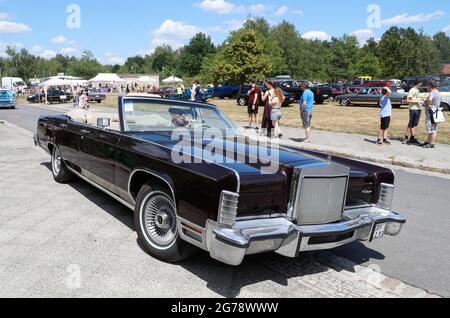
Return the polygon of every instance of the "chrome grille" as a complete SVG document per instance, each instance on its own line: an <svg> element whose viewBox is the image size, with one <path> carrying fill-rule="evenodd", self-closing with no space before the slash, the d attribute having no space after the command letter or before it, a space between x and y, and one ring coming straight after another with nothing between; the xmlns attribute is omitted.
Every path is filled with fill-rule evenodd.
<svg viewBox="0 0 450 318"><path fill-rule="evenodd" d="M232 228L236 221L239 200L239 194L232 192L227 191L223 191L221 195L221 200L220 200L218 220L219 225Z"/></svg>
<svg viewBox="0 0 450 318"><path fill-rule="evenodd" d="M315 225L333 223L341 220L345 205L349 176L349 169L345 167L336 165L331 165L323 168L302 171L296 175L297 181L296 197L293 199L292 210L292 217L298 225Z"/></svg>

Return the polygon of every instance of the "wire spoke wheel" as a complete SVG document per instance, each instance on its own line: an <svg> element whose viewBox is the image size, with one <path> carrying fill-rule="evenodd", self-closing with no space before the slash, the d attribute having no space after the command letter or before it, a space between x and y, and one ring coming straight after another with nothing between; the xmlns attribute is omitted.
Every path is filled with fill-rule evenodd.
<svg viewBox="0 0 450 318"><path fill-rule="evenodd" d="M145 203L143 208L142 219L146 235L154 247L160 249L168 249L174 244L177 238L177 223L176 210L173 202L164 193L158 192L154 192L149 197Z"/></svg>
<svg viewBox="0 0 450 318"><path fill-rule="evenodd" d="M59 174L61 170L61 165L62 159L58 148L56 146L55 148L52 155L52 166L53 172L55 176L59 175Z"/></svg>

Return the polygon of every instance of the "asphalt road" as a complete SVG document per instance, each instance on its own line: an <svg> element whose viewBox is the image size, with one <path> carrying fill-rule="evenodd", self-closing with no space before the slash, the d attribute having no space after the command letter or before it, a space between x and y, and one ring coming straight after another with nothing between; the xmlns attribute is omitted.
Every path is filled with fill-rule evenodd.
<svg viewBox="0 0 450 318"><path fill-rule="evenodd" d="M396 169L396 195L393 208L407 217L408 222L400 236L395 238L386 238L369 244L356 243L333 250L335 254L359 264L379 270L384 274L433 293L446 297L450 297L450 276L448 272L450 261L450 202L450 179L427 175L423 172L413 173L407 171ZM57 114L61 112L33 106L19 105L16 110L0 110L0 118L33 132L36 128L36 122L40 115Z"/></svg>

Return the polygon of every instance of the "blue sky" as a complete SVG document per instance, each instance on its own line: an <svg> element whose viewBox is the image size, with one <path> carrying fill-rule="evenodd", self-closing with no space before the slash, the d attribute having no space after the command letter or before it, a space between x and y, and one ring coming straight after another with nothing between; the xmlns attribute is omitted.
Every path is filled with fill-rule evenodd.
<svg viewBox="0 0 450 318"><path fill-rule="evenodd" d="M186 43L196 33L200 31L210 34L216 44L225 39L229 31L240 27L249 16L264 16L273 24L286 20L294 23L300 33L306 38L317 38L324 39L345 34L355 34L362 42L369 37L379 38L388 27L395 25L406 27L423 28L426 33L433 34L439 31L444 31L450 35L450 1L396 0L356 0L334 1L327 0L315 1L277 0L183 0L159 1L54 0L34 1L30 0L0 0L0 56L7 45L13 45L19 48L25 47L33 53L48 58L60 53L77 56L84 50L91 50L102 63L123 63L126 57L151 52L159 44L169 44L177 48Z"/></svg>

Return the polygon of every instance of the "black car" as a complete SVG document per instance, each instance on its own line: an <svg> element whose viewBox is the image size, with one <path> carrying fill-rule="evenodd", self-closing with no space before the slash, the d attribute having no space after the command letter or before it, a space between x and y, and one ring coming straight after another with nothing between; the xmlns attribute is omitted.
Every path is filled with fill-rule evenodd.
<svg viewBox="0 0 450 318"><path fill-rule="evenodd" d="M322 104L332 96L332 88L328 86L324 85L317 85L311 82L304 80L280 79L274 79L273 81L284 91L288 93L294 94L296 100L300 100L303 94L303 91L301 87L302 82L308 82L310 89L314 94L316 104Z"/></svg>
<svg viewBox="0 0 450 318"><path fill-rule="evenodd" d="M79 177L123 204L134 213L134 223L140 246L151 255L167 262L178 262L191 256L197 248L208 252L215 259L229 265L240 265L246 255L275 252L285 257L297 258L301 252L331 249L358 241L370 241L400 234L406 219L391 209L394 192L394 173L386 168L292 147L280 146L278 152L261 144L256 148L241 138L229 139L230 133L238 130L215 105L143 97L120 97L115 113L86 112L78 109L64 115L44 116L39 119L34 142L51 155L51 172L56 182L65 183ZM51 191L49 205L68 199L58 191ZM211 127L215 127L214 138L207 132ZM258 159L252 150L257 149Z"/></svg>
<svg viewBox="0 0 450 318"><path fill-rule="evenodd" d="M90 102L95 102L100 103L106 99L106 95L100 92L100 90L96 89L89 89L88 92L88 98Z"/></svg>
<svg viewBox="0 0 450 318"><path fill-rule="evenodd" d="M51 89L47 91L47 102L51 104L54 103L63 103L70 102L73 98L73 94L71 93L67 93L61 90L55 89ZM46 97L45 92L41 92L40 94L36 93L32 94L27 97L27 101L30 103L40 103L44 102Z"/></svg>
<svg viewBox="0 0 450 318"><path fill-rule="evenodd" d="M250 85L245 85L243 88L242 92L238 95L237 103L241 106L248 106L248 93L250 89ZM283 90L283 95L284 93L285 100L282 106L284 107L288 107L292 104L296 102L296 100L295 95L287 92ZM258 86L263 94L266 92L267 88L262 86ZM260 98L260 106L264 106L265 104L262 100L261 96Z"/></svg>
<svg viewBox="0 0 450 318"><path fill-rule="evenodd" d="M432 80L436 82L437 82L438 86L440 85L440 79L439 77L427 76L420 77L416 76L412 77L407 77L402 80L401 88L405 90L405 92L409 92L411 88L415 87L415 81L419 80L422 82L422 86L420 90L421 93L426 93L427 91L427 86L428 82Z"/></svg>

